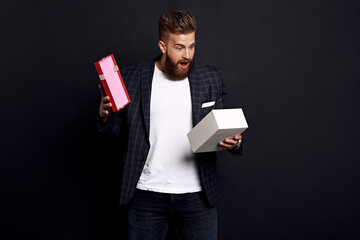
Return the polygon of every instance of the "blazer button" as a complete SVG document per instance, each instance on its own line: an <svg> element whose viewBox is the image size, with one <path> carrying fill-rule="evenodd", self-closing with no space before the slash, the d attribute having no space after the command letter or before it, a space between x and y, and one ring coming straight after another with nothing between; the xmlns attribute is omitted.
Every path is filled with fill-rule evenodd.
<svg viewBox="0 0 360 240"><path fill-rule="evenodd" d="M145 156L144 158L143 156L142 161L145 162L146 160Z"/></svg>

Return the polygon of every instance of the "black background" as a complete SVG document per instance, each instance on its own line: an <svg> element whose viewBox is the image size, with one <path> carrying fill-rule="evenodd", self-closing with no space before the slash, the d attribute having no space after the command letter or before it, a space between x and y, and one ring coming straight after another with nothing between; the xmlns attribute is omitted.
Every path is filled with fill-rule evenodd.
<svg viewBox="0 0 360 240"><path fill-rule="evenodd" d="M225 152L219 154L219 173L221 180L221 201L219 205L219 239L360 239L359 137L360 17L360 2L348 0L276 1L187 1L15 1L1 1L0 19L1 25L1 97L0 224L0 239L124 239L124 211L117 206L119 164L116 147L98 139L95 118L98 110L100 95L97 86L99 82L93 63L112 52L121 68L149 60L161 52L158 48L157 19L161 12L171 9L184 9L196 15L198 28L196 38L196 61L222 67L231 107L242 107L250 127L244 135L244 157L238 159Z"/></svg>

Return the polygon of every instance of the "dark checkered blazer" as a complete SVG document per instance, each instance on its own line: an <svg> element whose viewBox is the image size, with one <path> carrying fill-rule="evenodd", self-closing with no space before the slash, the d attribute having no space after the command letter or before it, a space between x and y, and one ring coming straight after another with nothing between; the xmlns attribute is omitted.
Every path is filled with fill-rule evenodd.
<svg viewBox="0 0 360 240"><path fill-rule="evenodd" d="M122 163L120 190L120 205L129 203L133 196L138 181L142 172L150 147L149 139L150 119L150 100L153 74L156 58L153 61L123 69L121 72L124 82L132 102L123 109L110 115L106 125L99 124L99 131L106 136L120 140L119 148ZM223 83L222 71L218 68L206 65L195 64L193 69L189 76L189 80L191 93L192 107L193 127L208 113L215 108L221 109L229 107ZM219 198L219 185L217 173L216 153L214 152L195 154L195 159L199 170L202 187L209 204L214 207L217 203ZM206 108L202 108L202 103L215 101L215 105ZM241 155L241 149L230 151L236 154Z"/></svg>

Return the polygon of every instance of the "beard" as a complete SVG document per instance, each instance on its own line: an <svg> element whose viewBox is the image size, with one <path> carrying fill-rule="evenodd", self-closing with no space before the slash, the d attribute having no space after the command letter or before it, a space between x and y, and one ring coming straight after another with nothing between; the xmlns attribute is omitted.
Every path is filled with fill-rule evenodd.
<svg viewBox="0 0 360 240"><path fill-rule="evenodd" d="M169 79L174 80L181 80L185 79L189 75L193 68L194 63L194 59L185 60L181 60L175 63L167 56L166 55L165 66L165 73ZM186 69L182 69L179 67L180 63L184 63L188 61L189 65Z"/></svg>

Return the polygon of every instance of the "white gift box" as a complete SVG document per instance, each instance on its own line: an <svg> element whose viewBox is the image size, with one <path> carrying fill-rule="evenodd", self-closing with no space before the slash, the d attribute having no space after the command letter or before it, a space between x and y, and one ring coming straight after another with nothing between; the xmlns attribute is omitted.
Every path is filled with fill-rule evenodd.
<svg viewBox="0 0 360 240"><path fill-rule="evenodd" d="M248 125L246 121L245 117L241 108L234 109L214 109L203 118L187 135L193 152L195 153L217 151L223 150L218 146L219 142L224 140L225 138L232 137L237 134L240 134L248 128Z"/></svg>

